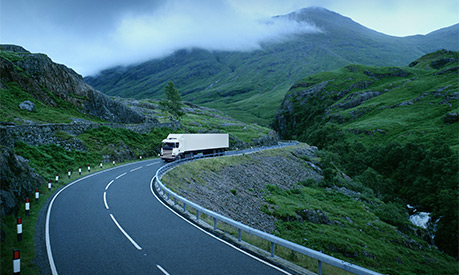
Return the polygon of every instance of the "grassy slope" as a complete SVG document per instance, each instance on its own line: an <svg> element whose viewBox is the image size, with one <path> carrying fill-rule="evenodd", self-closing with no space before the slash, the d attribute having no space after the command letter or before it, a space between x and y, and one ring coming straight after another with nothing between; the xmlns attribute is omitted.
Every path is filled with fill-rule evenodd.
<svg viewBox="0 0 459 275"><path fill-rule="evenodd" d="M350 65L335 71L320 73L307 78L297 83L298 88L293 88L289 93L293 93L303 90L306 85L310 86L327 81L329 82L325 87L326 92L322 92L319 96L327 99L322 101L323 107L329 110L328 114L322 118L322 122L335 125L346 132L360 131L365 132L357 135L348 134L348 138L358 140L365 144L378 144L396 141L404 143L410 141L418 143L428 142L442 136L453 149L459 150L459 140L457 139L458 127L457 123L445 124L442 119L447 113L454 112L459 113L459 101L454 98L454 94L459 92L458 73L453 71L442 74L437 73L443 70L453 68L458 65L454 62L439 69L433 69L428 64L439 58L459 58L457 51L446 55L438 52L422 57L416 66L400 68L363 66L364 65ZM339 106L348 101L359 93L371 91L383 92L383 94L368 100L359 105L346 109ZM337 93L347 89L352 85L364 81L373 81L370 86L364 89L355 88L342 98L336 100ZM309 109L306 105L302 107L298 106L296 115L301 123L296 132L299 134L307 128L302 128L301 119L308 115ZM410 75L402 77L392 76L377 78L368 75L364 72L370 72L374 74L389 74L398 69ZM337 123L334 117L340 117L342 121ZM368 131L376 131L372 135L367 134ZM383 133L377 132L379 128ZM404 106L399 105L406 102Z"/></svg>
<svg viewBox="0 0 459 275"><path fill-rule="evenodd" d="M402 233L399 228L409 226L407 213L391 203L387 204L376 198L369 191L351 197L331 188L322 187L320 182L304 179L295 189L284 190L274 185L269 185L258 187L264 189L265 206L264 211L277 218L276 227L276 235L304 246L323 252L327 254L383 273L396 274L434 274L440 272L447 274L453 274L457 269L457 263L455 259L433 248L411 230ZM183 189L192 192L186 182L191 181L211 188L212 184L203 180L204 173L217 173L226 167L233 166L240 167L243 174L246 166L254 161L248 156L227 157L210 160L205 160L188 163L173 170L166 175L163 180L169 187L176 191ZM314 223L298 218L298 213L305 209L320 211L326 214L330 220L330 224ZM259 153L271 157L278 155L291 154L292 147ZM303 262L299 257L294 257L290 260L298 260L298 264L308 268L313 268L308 260ZM256 176L251 172L246 175L246 180L250 180L250 176ZM239 186L247 184L240 181ZM246 190L248 194L254 190Z"/></svg>

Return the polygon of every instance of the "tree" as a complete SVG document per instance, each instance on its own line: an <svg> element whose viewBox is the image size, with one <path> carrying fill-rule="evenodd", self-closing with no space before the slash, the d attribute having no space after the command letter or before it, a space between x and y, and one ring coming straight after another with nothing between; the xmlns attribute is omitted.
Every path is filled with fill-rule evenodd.
<svg viewBox="0 0 459 275"><path fill-rule="evenodd" d="M164 111L168 112L172 115L174 119L181 119L179 118L185 114L182 110L181 96L178 90L172 81L169 81L165 87L165 93L166 99L161 100L160 104L160 108Z"/></svg>

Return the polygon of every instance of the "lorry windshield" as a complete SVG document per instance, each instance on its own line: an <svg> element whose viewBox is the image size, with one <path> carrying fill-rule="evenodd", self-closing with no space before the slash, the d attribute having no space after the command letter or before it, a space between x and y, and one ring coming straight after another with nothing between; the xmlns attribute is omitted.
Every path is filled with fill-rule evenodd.
<svg viewBox="0 0 459 275"><path fill-rule="evenodd" d="M178 148L179 147L178 145L180 144L173 142L166 142L164 143L163 144L163 149L169 149L169 150L174 148Z"/></svg>

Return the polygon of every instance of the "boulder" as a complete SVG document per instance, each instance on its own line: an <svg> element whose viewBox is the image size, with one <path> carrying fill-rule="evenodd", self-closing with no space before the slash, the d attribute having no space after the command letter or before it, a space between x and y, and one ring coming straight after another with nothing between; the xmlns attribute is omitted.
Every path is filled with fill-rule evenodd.
<svg viewBox="0 0 459 275"><path fill-rule="evenodd" d="M30 111L28 112L33 112L35 110L35 106L34 103L28 100L26 101L25 101L19 104L19 108L25 110Z"/></svg>
<svg viewBox="0 0 459 275"><path fill-rule="evenodd" d="M459 121L459 117L457 113L448 113L444 116L443 120L445 124L451 124Z"/></svg>

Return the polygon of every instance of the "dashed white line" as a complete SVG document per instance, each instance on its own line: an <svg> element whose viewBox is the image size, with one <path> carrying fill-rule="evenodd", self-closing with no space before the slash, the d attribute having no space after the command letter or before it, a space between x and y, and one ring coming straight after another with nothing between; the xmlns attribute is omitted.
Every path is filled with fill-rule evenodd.
<svg viewBox="0 0 459 275"><path fill-rule="evenodd" d="M125 236L138 250L142 250L142 248L129 236L119 224L112 214L110 214L110 218L111 217L113 221L119 229Z"/></svg>
<svg viewBox="0 0 459 275"><path fill-rule="evenodd" d="M163 274L168 275L170 274L163 268L159 265L156 265L156 266Z"/></svg>
<svg viewBox="0 0 459 275"><path fill-rule="evenodd" d="M126 172L116 177L115 179L118 179L127 174Z"/></svg>
<svg viewBox="0 0 459 275"><path fill-rule="evenodd" d="M134 172L135 171L143 168L143 166L140 167L136 168L135 168L131 170L130 171L130 172Z"/></svg>
<svg viewBox="0 0 459 275"><path fill-rule="evenodd" d="M106 198L106 193L105 191L103 196L105 208L108 210L109 209Z"/></svg>
<svg viewBox="0 0 459 275"><path fill-rule="evenodd" d="M113 180L109 182L105 188L106 191L109 187L109 186L115 181Z"/></svg>

